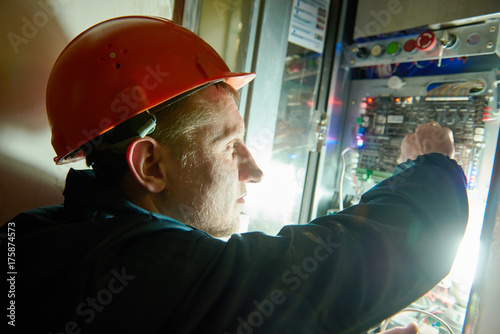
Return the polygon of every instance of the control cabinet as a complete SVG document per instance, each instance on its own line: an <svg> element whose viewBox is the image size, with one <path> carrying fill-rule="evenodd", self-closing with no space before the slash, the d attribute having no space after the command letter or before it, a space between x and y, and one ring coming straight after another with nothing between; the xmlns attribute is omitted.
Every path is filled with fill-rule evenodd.
<svg viewBox="0 0 500 334"><path fill-rule="evenodd" d="M413 133L419 124L433 121L452 130L455 142L455 158L462 167L467 178L469 191L478 188L478 182L482 181L478 191L484 191L488 186L491 161L487 161L483 169L481 167L487 145L494 150L498 133L498 124L496 112L497 104L496 71L460 74L403 78L403 87L396 90L388 86L391 79L359 80L352 80L349 91L347 116L343 141L346 150L343 155L344 165L341 196L349 202L344 205L355 204L363 192L376 183L390 176L398 164L401 142L406 135Z"/></svg>
<svg viewBox="0 0 500 334"><path fill-rule="evenodd" d="M455 146L455 159L466 174L469 203L469 223L451 272L441 283L418 300L368 333L376 333L397 326L403 326L413 321L419 323L422 333L465 333L467 317L477 317L477 297L471 298L471 288L481 273L476 276L480 249L491 245L483 243L482 232L492 233L494 223L485 219L487 208L498 204L488 202L499 133L498 88L500 73L499 31L500 17L470 20L465 24L443 24L360 38L343 44L337 54L338 65L334 68L328 132L320 170L320 181L317 185L315 203L318 214L333 214L359 202L361 195L379 182L391 176L399 162L401 143L406 135L414 133L419 124L434 122L453 131Z"/></svg>

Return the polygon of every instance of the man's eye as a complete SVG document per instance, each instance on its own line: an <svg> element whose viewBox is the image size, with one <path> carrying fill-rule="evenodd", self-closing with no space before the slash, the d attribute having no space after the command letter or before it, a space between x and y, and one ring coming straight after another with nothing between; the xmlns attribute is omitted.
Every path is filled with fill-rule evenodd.
<svg viewBox="0 0 500 334"><path fill-rule="evenodd" d="M234 151L235 147L235 141L230 142L226 147L226 150L232 152Z"/></svg>

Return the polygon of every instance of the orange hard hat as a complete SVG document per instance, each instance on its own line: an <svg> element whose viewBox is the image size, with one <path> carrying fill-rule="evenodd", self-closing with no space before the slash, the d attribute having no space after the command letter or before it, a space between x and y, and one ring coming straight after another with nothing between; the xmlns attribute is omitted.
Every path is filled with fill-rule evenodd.
<svg viewBox="0 0 500 334"><path fill-rule="evenodd" d="M52 133L52 145L57 155L53 160L59 164L83 157L83 149L94 140L109 130L131 118L149 109L195 89L214 82L224 81L237 90L255 78L255 73L232 73L215 50L194 33L164 18L137 16L128 16L111 19L95 25L79 35L62 51L51 72L48 83L46 101L48 118Z"/></svg>

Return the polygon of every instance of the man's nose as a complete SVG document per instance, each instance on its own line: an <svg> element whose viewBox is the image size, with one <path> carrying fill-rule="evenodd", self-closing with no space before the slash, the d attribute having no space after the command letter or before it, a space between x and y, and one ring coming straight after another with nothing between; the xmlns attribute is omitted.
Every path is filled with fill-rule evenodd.
<svg viewBox="0 0 500 334"><path fill-rule="evenodd" d="M261 169L257 165L252 155L245 146L241 152L239 168L239 181L242 181L252 183L256 183L261 182L263 177L263 173Z"/></svg>

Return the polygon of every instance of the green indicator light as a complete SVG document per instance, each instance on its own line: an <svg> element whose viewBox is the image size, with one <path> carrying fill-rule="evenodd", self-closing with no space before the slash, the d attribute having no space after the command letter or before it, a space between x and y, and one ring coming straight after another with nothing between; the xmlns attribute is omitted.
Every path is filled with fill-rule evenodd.
<svg viewBox="0 0 500 334"><path fill-rule="evenodd" d="M396 42L392 42L387 46L387 50L388 54L394 55L398 53L399 53L400 49L400 44Z"/></svg>

